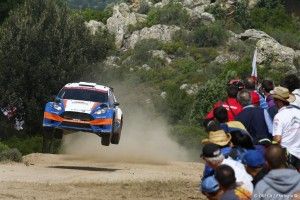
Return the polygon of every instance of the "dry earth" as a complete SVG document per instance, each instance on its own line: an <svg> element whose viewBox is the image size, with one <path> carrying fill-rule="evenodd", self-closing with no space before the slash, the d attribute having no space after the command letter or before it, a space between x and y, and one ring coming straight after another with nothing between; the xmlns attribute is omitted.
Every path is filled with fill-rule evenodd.
<svg viewBox="0 0 300 200"><path fill-rule="evenodd" d="M5 163L0 164L0 199L101 199L150 199L204 199L198 191L198 184L202 166L198 163L186 162L151 163L143 162L118 162L114 161L107 162L97 158L86 158L81 156L67 155L33 154L24 157L24 163Z"/></svg>

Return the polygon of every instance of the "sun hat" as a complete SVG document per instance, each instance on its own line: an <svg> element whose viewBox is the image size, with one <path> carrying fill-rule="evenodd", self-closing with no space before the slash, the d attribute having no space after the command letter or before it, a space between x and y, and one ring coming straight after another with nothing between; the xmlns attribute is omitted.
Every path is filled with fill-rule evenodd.
<svg viewBox="0 0 300 200"><path fill-rule="evenodd" d="M202 150L202 152L201 157L210 158L217 157L221 155L221 151L219 146L215 144L211 143L207 143L209 144L205 144Z"/></svg>
<svg viewBox="0 0 300 200"><path fill-rule="evenodd" d="M279 86L277 87L275 87L273 91L272 89L270 92L271 96L275 99L277 99L287 102L291 103L295 101L296 99L294 95L289 93L289 90L286 88Z"/></svg>
<svg viewBox="0 0 300 200"><path fill-rule="evenodd" d="M248 150L244 155L242 159L242 163L247 166L255 168L262 167L264 165L265 161L265 160L264 156L262 152L258 150Z"/></svg>
<svg viewBox="0 0 300 200"><path fill-rule="evenodd" d="M227 145L230 141L231 139L231 135L224 132L226 131L223 130L219 130L215 131L210 131L208 135L208 138L202 140L202 144L213 143L218 145L223 146Z"/></svg>
<svg viewBox="0 0 300 200"><path fill-rule="evenodd" d="M218 191L219 189L219 185L217 181L214 176L210 176L206 178L202 181L202 182L200 186L200 190L203 192L208 193L213 193Z"/></svg>

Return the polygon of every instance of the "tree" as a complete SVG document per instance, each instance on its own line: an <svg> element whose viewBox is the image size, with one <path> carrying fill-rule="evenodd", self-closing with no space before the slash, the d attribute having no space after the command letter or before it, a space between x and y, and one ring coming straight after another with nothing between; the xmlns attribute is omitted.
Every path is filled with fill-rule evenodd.
<svg viewBox="0 0 300 200"><path fill-rule="evenodd" d="M66 83L80 80L83 75L89 71L91 65L105 58L113 43L108 34L100 32L97 36L92 36L84 25L84 21L80 16L72 14L64 1L58 0L26 0L23 6L13 11L4 23L0 33L0 93L2 94L0 98L0 107L16 107L18 116L25 120L25 124L26 132L32 134L38 132L41 127L44 105L50 98L54 94Z"/></svg>
<svg viewBox="0 0 300 200"><path fill-rule="evenodd" d="M1 0L0 3L0 25L3 22L6 17L8 17L9 12L20 4L24 2L23 0Z"/></svg>

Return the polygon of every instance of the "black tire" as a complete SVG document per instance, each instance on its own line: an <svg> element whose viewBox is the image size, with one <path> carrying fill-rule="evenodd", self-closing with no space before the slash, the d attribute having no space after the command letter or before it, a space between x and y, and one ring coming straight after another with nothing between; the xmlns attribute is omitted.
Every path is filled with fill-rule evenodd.
<svg viewBox="0 0 300 200"><path fill-rule="evenodd" d="M121 135L122 128L123 124L123 119L122 117L120 127L117 132L113 132L111 142L113 144L119 144L120 139Z"/></svg>
<svg viewBox="0 0 300 200"><path fill-rule="evenodd" d="M43 143L42 152L45 153L53 153L54 137L54 130L53 128L45 127L44 126L43 133Z"/></svg>
<svg viewBox="0 0 300 200"><path fill-rule="evenodd" d="M57 139L61 140L63 137L63 132L64 134L63 130L59 129L55 129L54 132L54 138Z"/></svg>
<svg viewBox="0 0 300 200"><path fill-rule="evenodd" d="M108 134L103 134L101 137L101 144L105 146L109 146L111 142L112 134L112 133Z"/></svg>

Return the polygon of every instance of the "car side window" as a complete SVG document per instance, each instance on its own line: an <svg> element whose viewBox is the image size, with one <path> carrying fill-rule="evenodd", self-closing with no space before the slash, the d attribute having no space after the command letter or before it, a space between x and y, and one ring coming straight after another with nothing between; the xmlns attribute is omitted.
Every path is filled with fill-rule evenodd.
<svg viewBox="0 0 300 200"><path fill-rule="evenodd" d="M108 101L110 106L114 106L113 105L115 101L114 97L111 91L110 90L108 97Z"/></svg>

